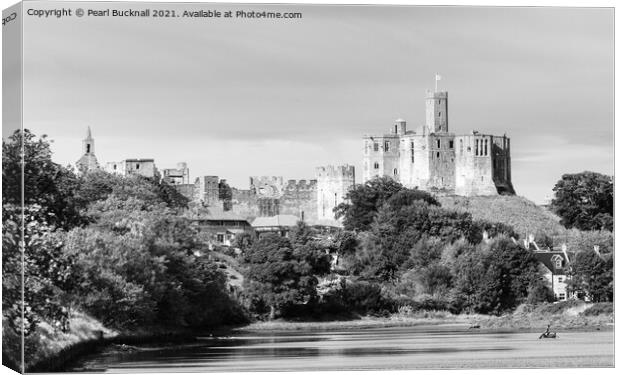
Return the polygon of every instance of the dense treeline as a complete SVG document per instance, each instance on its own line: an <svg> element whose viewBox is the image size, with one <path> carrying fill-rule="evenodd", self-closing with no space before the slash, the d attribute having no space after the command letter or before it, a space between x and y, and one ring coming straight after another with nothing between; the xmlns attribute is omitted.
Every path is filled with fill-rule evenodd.
<svg viewBox="0 0 620 375"><path fill-rule="evenodd" d="M204 327L244 322L246 313L227 293L226 278L213 262L196 254L201 245L196 240L196 230L182 214L189 202L173 188L157 178L150 179L139 176L121 177L99 171L77 177L71 169L52 163L49 143L44 136L39 139L26 129L23 134L16 132L3 145L3 336L15 344L2 347L6 358L19 358L19 338L23 325L26 342L26 363L37 349L37 324L44 322L65 331L69 329L71 312L77 310L88 313L111 328L124 329L153 326L163 327ZM25 301L21 302L21 286L22 256L19 245L20 229L23 222L25 238L24 268L25 276ZM24 193L25 215L21 215L21 179L20 146L23 140L25 154Z"/></svg>
<svg viewBox="0 0 620 375"><path fill-rule="evenodd" d="M326 238L301 224L293 233L291 240L274 237L264 237L257 241L246 235L240 241L240 247L245 248L246 288L250 310L260 315L291 317L301 314L316 316L351 313L390 313L404 307L419 309L442 309L457 313L500 314L513 309L521 303L540 303L554 300L550 285L543 281L540 265L531 250L524 248L513 228L504 224L472 219L470 214L442 208L434 197L423 191L408 189L388 178L377 178L355 187L349 194L348 201L334 210L343 218L345 230ZM612 238L605 233L581 232L566 239L575 250L580 250L572 261L570 290L582 293L593 301L613 301L613 279ZM329 275L325 268L316 268L317 256L328 253L338 261ZM541 246L554 247L554 239L541 233L536 239ZM595 255L592 244L599 244L599 256ZM302 232L304 241L296 240Z"/></svg>

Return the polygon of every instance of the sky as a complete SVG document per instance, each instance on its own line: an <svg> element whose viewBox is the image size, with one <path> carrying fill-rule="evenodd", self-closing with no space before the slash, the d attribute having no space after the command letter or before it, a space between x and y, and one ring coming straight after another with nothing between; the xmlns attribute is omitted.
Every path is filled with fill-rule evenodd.
<svg viewBox="0 0 620 375"><path fill-rule="evenodd" d="M290 179L313 179L316 166L350 164L356 167L357 183L362 181L362 135L385 133L397 117L406 119L411 130L424 124L425 90L433 87L436 72L443 76L438 87L449 92L449 130L460 135L476 130L486 134L507 135L511 138L513 183L517 194L541 204L551 198L553 185L565 174L588 170L613 175L613 10L596 8L502 8L460 7L186 4L148 6L134 3L133 9L158 7L177 10L259 10L303 13L302 20L176 18L167 19L98 17L24 18L24 126L53 140L54 161L73 165L80 157L88 125L95 139L95 152L100 164L130 158L154 158L158 168L170 168L183 161L188 163L191 179L203 175L218 175L234 186L247 189L250 175L275 175ZM87 9L122 9L118 4L88 3ZM28 4L26 8L49 9L49 5ZM4 123L3 138L12 126Z"/></svg>

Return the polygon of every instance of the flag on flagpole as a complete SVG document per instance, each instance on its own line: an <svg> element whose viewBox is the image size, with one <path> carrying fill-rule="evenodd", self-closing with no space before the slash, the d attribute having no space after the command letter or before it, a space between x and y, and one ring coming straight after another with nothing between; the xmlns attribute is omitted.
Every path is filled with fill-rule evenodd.
<svg viewBox="0 0 620 375"><path fill-rule="evenodd" d="M436 79L435 77L436 81L442 80L441 79L441 75L437 74L436 75Z"/></svg>

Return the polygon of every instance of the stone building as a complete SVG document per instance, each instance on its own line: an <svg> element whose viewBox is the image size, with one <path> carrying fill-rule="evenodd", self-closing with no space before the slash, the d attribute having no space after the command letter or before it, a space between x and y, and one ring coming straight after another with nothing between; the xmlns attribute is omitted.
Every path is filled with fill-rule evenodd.
<svg viewBox="0 0 620 375"><path fill-rule="evenodd" d="M219 176L202 176L197 178L196 179L194 185L194 198L193 200L200 203L204 206L223 206L219 201Z"/></svg>
<svg viewBox="0 0 620 375"><path fill-rule="evenodd" d="M285 183L282 176L251 176L250 181L250 188L247 190L232 188L232 210L251 219L258 217L272 217L278 215L293 215L305 221L316 221L316 207L317 197L316 190L317 180L289 180Z"/></svg>
<svg viewBox="0 0 620 375"><path fill-rule="evenodd" d="M189 170L186 162L181 162L177 164L177 168L171 168L163 169L162 179L169 184L173 185L188 184L190 183Z"/></svg>
<svg viewBox="0 0 620 375"><path fill-rule="evenodd" d="M78 173L83 174L93 170L96 170L100 168L99 164L95 155L95 144L94 140L92 136L90 127L88 127L87 132L86 138L82 142L83 154L80 159L76 162L76 166Z"/></svg>
<svg viewBox="0 0 620 375"><path fill-rule="evenodd" d="M355 171L353 165L335 166L330 166L324 167L319 167L316 169L317 185L317 217L318 221L329 221L336 220L334 212L334 208L344 201L345 196L355 183Z"/></svg>
<svg viewBox="0 0 620 375"><path fill-rule="evenodd" d="M119 162L107 162L105 170L110 173L117 174L124 176L127 176L135 174L144 176L145 177L154 178L157 174L157 170L153 159L148 158L144 159L133 158L131 159L126 159Z"/></svg>
<svg viewBox="0 0 620 375"><path fill-rule="evenodd" d="M442 194L453 194L466 196L508 194L515 194L511 181L510 139L504 135L496 136L472 131L471 134L457 135L449 131L448 110L448 92L435 92L428 90L426 96L426 123L416 131L408 130L406 120L397 119L388 133L364 137L363 182L377 176L388 176L410 188L417 188Z"/></svg>

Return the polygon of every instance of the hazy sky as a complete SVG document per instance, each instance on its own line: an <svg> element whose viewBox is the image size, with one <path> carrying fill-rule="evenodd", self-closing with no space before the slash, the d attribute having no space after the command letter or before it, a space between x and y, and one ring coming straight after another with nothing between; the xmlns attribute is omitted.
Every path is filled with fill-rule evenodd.
<svg viewBox="0 0 620 375"><path fill-rule="evenodd" d="M199 175L218 175L237 187L247 188L250 175L280 175L287 179L313 179L315 166L331 164L355 164L360 183L363 134L385 132L397 117L405 118L412 129L424 123L424 90L433 87L435 71L443 76L440 87L449 91L449 127L455 134L477 131L511 137L513 184L518 194L540 203L552 195L552 187L563 173L591 170L613 175L613 11L609 9L543 8L414 7L174 4L166 7L178 11L199 9L288 11L303 12L302 20L74 17L68 18L25 18L24 53L24 125L38 134L48 134L54 141L54 159L61 164L74 163L81 155L81 141L90 125L96 142L96 155L101 164L132 157L155 158L158 168L168 168L183 160L188 163L192 180ZM90 9L121 8L106 4L88 3ZM132 9L152 8L141 2Z"/></svg>

